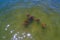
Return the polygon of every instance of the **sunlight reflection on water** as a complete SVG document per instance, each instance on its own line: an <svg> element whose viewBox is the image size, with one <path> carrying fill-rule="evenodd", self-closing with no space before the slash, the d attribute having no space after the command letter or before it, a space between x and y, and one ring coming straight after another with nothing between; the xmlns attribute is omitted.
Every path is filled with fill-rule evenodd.
<svg viewBox="0 0 60 40"><path fill-rule="evenodd" d="M25 39L28 39L28 40L33 40L32 34L28 32L27 34L26 32L22 32L21 34L20 32L16 32L17 31L9 28L10 27L10 24L8 24L6 25L5 30L7 34L8 31L9 30L9 33L8 34L12 34L12 36L11 36L11 40L25 40ZM2 36L2 39L5 39L7 35L6 36ZM8 29L9 28L9 29ZM10 29L10 30L9 29Z"/></svg>
<svg viewBox="0 0 60 40"><path fill-rule="evenodd" d="M21 34L19 32L15 33L11 39L12 40L25 40L25 38L26 38L30 39L28 40L33 39L31 34L30 33L26 33L24 32ZM21 36L19 35L23 35Z"/></svg>
<svg viewBox="0 0 60 40"><path fill-rule="evenodd" d="M14 31L15 30L11 30L10 33L13 33Z"/></svg>
<svg viewBox="0 0 60 40"><path fill-rule="evenodd" d="M7 31L9 26L11 25L8 24L5 29L5 31Z"/></svg>

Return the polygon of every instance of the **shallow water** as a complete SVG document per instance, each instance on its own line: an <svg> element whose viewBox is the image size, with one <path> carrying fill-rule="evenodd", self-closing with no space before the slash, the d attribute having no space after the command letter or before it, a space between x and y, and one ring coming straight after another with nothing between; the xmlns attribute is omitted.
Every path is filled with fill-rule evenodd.
<svg viewBox="0 0 60 40"><path fill-rule="evenodd" d="M60 29L60 26L59 28L60 24L60 1L56 0L45 0L47 1L43 0L28 0L30 1L26 0L21 0L23 1L19 0L7 0L3 1L5 0L0 0L0 40L41 40L39 39L44 40L59 40L60 38L60 31L59 33ZM41 22L45 22L46 23L48 27L46 28L48 28L47 31L48 32L42 32L41 25L40 23L40 26L35 23L37 22L32 23L29 27L28 29L24 28L22 24L23 24L23 22L26 18L26 14L29 13L37 18L41 18Z"/></svg>

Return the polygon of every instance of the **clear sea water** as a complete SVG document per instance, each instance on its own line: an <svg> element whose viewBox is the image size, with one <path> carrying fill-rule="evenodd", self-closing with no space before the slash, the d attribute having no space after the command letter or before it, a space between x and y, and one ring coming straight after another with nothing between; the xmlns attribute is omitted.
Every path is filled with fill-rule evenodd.
<svg viewBox="0 0 60 40"><path fill-rule="evenodd" d="M16 26L19 25L19 27L18 28L16 27L17 29L16 30L14 30L15 27L14 26L15 26L15 24L12 24L12 23L15 23L15 21L11 21L11 20L15 20L15 15L17 19L20 19L19 17L21 16L18 14L17 15L15 14L16 15L12 14L13 12L10 12L12 15L3 16L4 15L7 14L7 12L9 12L10 10L19 9L19 8L30 8L35 6L42 6L44 11L46 11L48 13L52 11L54 12L60 13L60 0L0 0L0 26L1 28L0 28L0 40L8 40L7 38L8 38L9 35L13 34L13 36L11 37L11 40L17 40L18 37L18 40L20 40L20 38L21 38L21 40L22 40L26 35L28 38L30 38L30 39L33 38L32 40L33 40L34 38L32 37L32 34L31 33L28 33L26 34L25 32L21 33L22 36L21 37L19 36L21 34L19 33L20 31L15 33L16 30L20 27L20 24L18 23L18 21L20 21L20 20L16 21L17 22L17 25ZM54 19L54 17L51 17L52 20L53 20L53 23L57 22L57 24L60 22L60 17L59 16ZM49 8L53 10L48 10ZM11 21L11 24L9 24L10 22ZM7 28L11 27L10 29ZM12 15L14 15L13 17ZM17 15L19 15L19 16L17 16ZM60 29L58 29L60 31ZM6 36L8 37L6 38ZM46 19L46 20L48 20ZM9 20L7 21L7 20ZM12 27L14 27L12 28ZM2 30L2 29L4 29ZM8 33L8 32L10 32ZM1 34L3 34L1 35ZM44 39L42 38L42 39ZM3 16L3 17L2 16ZM18 17L18 18L17 17ZM9 21L9 22L8 22ZM60 24L59 24L60 25ZM14 25L14 26L13 25ZM56 25L55 25L56 26ZM14 33L14 34L13 33ZM8 34L8 35L7 35ZM55 39L55 38L54 39Z"/></svg>
<svg viewBox="0 0 60 40"><path fill-rule="evenodd" d="M18 8L25 7L25 8L28 7L26 8L34 6L35 4L35 6L38 5L42 5L42 6L46 8L44 9L48 9L45 7L48 6L48 7L53 9L59 12L60 12L60 0L0 0L0 10L5 10L3 9L7 10L5 9L17 8L20 7ZM31 2L30 3L30 4L27 3ZM17 6L15 5L18 4ZM7 7L8 8L6 8L6 7Z"/></svg>

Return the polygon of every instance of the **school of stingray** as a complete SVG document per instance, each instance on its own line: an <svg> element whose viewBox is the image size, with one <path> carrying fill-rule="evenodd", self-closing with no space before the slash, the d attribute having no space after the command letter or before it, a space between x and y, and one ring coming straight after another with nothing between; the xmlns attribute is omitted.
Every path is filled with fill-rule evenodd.
<svg viewBox="0 0 60 40"><path fill-rule="evenodd" d="M41 0L39 1L40 0L34 1L35 0L31 1L27 1L27 0L24 2L23 1L21 2L18 0L14 1L10 1L3 3L5 4L0 3L2 4L0 7L0 40L60 40L60 6L56 4L53 4L52 0L49 2L49 0L47 1L42 0L44 1ZM51 3L52 4L48 4L50 3L51 2ZM57 7L52 7L55 6Z"/></svg>

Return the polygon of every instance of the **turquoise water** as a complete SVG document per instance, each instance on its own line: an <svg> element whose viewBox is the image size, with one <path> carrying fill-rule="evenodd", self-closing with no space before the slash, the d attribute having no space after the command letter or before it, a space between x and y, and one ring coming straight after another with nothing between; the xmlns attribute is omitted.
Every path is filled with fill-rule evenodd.
<svg viewBox="0 0 60 40"><path fill-rule="evenodd" d="M58 32L58 34L60 33L59 31L60 31L60 29L59 29L60 27L59 27L60 25L59 24L60 24L59 22L60 22L59 20L60 20L60 17L55 14L55 15L52 14L50 15L50 18L46 17L47 15L44 14L43 13L46 12L48 15L49 13L60 13L60 0L0 0L0 26L1 27L0 30L1 32L0 32L0 40L9 40L10 38L11 40L17 40L18 37L18 40L22 39L21 40L25 38L25 36L28 38L27 40L30 39L30 40L34 40L34 39L36 40L33 36L34 35L38 36L38 39L39 39L39 35L36 35L36 34L32 33L29 32L27 33L23 31L23 32L21 32L22 28L19 27L21 26L21 23L23 23L21 22L24 19L24 17L22 18L22 16L21 15L23 15L24 16L25 14L19 14L19 13L24 13L24 12L27 13L27 12L31 12L31 15L33 13L35 16L36 16L36 12L38 15L37 16L39 15L39 17L42 16L42 18L41 19L43 19L44 21L47 22L47 24L50 24L48 22L50 22L51 20L54 20L52 21L54 25L55 25L54 28L52 28L53 31L55 31L55 29L54 28L55 28L55 26L58 26L59 28L58 28L58 31L56 30L57 31L56 33ZM51 32L51 35L48 35L48 34L50 34L50 32L47 33L47 39L49 39L50 40L50 36L51 36L51 38L52 40L55 39L55 38L52 37L55 37L53 36L55 33L53 34L53 32ZM19 10L19 8L31 8L31 9L27 9L27 12L25 12L26 10L24 9L22 10L21 9ZM43 7L41 9L37 9L38 7ZM36 9L32 8L32 7L37 7ZM45 21L44 17L46 18L47 21ZM44 12L41 12L42 9ZM47 25L51 27L51 25ZM39 15L39 13L42 13ZM50 19L50 21L47 20ZM30 10L32 9L33 11ZM39 12L38 14L37 12ZM20 23L19 23L20 20ZM12 11L10 12L10 11ZM21 20L21 19L23 19ZM57 23L55 24L55 23ZM48 28L48 29L50 29ZM44 38L46 38L44 37ZM17 11L18 10L18 11ZM35 13L35 14L34 14ZM44 16L43 16L44 15ZM56 15L56 16L55 16ZM54 16L54 17L53 16ZM21 18L21 19L20 18ZM48 22L47 21L48 21ZM53 26L53 25L52 26ZM59 25L59 26L58 25ZM9 37L10 36L10 37ZM60 37L60 36L59 36ZM43 39L43 38L42 38ZM53 39L52 39L53 38ZM58 39L57 40L58 40Z"/></svg>
<svg viewBox="0 0 60 40"><path fill-rule="evenodd" d="M43 10L47 12L48 13L54 11L52 12L56 12L60 14L60 0L0 0L0 13L1 11L0 16L4 15L4 13L14 9L21 8L30 8L34 6L42 6ZM49 8L53 10L48 10Z"/></svg>
<svg viewBox="0 0 60 40"><path fill-rule="evenodd" d="M48 6L48 7L53 9L59 12L60 12L60 0L0 0L0 10L4 10L4 8L7 7L5 10L16 6L16 5L14 4L18 4L17 7L18 6L23 7L21 6L26 7L31 7L35 5L35 6L38 5L43 5L47 10L46 6ZM30 4L27 3L30 2ZM21 5L20 6L20 4L21 4Z"/></svg>

